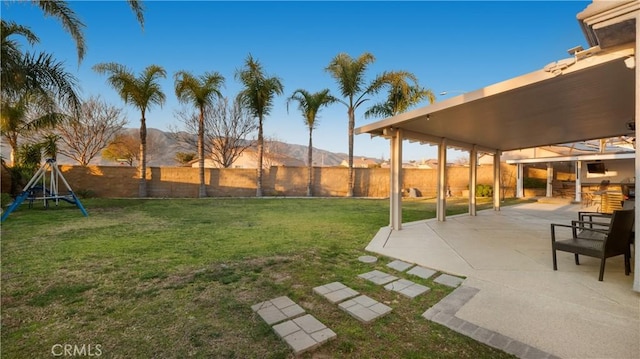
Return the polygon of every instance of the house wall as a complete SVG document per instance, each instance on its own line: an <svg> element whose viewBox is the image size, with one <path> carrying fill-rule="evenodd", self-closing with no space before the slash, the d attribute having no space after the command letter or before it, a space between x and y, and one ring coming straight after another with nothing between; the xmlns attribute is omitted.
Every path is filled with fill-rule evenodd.
<svg viewBox="0 0 640 359"><path fill-rule="evenodd" d="M79 193L90 190L98 197L136 197L138 193L138 170L132 167L118 167L96 166L83 167L63 165L59 167L65 178L75 192ZM147 169L148 186L148 196L157 198L168 197L198 197L198 169L187 167L151 167ZM257 171L253 169L220 169L206 168L205 179L207 195L214 197L255 197ZM263 191L266 196L306 196L307 186L307 167L272 167L263 172ZM389 197L389 170L378 168L354 168L354 195L358 197ZM337 196L347 196L348 169L340 167L314 167L313 171L314 175L313 188L314 196L328 197ZM433 169L403 169L403 186L407 195L409 188L416 188L423 197L435 197L437 187L437 171ZM468 189L469 167L448 167L449 188L454 196L461 196L463 190ZM506 196L513 196L515 166L503 165L503 181L511 192L507 192ZM493 184L493 166L479 166L477 180L478 184Z"/></svg>

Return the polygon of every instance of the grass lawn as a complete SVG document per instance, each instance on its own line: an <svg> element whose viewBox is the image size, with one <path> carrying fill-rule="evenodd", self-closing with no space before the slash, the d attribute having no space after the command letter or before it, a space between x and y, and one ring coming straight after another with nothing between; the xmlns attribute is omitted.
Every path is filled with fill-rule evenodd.
<svg viewBox="0 0 640 359"><path fill-rule="evenodd" d="M360 279L356 275L375 269L393 272L385 266L390 260L382 257L376 264L361 264L357 259L379 228L388 224L388 200L366 199L160 199L138 200L96 199L82 200L90 216L86 219L76 207L66 204L47 210L22 206L8 217L1 227L2 322L1 347L3 358L49 358L66 343L107 358L291 358L293 353L250 308L254 303L286 295L338 334L336 339L303 356L310 358L502 358L512 357L420 317L423 312L452 290L428 280L411 279L432 288L431 292L411 300ZM312 287L339 281L392 307L394 311L366 326L312 292ZM414 199L403 201L404 222L436 217L434 199ZM447 200L450 213L467 212L466 200ZM488 201L479 199L480 208L492 206Z"/></svg>

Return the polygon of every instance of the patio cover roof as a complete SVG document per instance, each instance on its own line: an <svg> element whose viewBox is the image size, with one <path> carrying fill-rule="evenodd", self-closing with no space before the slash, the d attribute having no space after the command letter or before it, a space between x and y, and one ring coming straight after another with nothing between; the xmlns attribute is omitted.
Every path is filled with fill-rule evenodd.
<svg viewBox="0 0 640 359"><path fill-rule="evenodd" d="M402 129L403 139L436 144L446 137L448 146L469 150L475 144L478 151L491 153L563 143L626 135L635 135L635 131L628 126L635 121L635 78L633 69L627 67L625 60L634 55L634 42L623 45L602 50L598 47L582 51L573 58L565 59L548 65L543 69L386 119L356 128L355 134L369 133L373 136L384 136L385 129Z"/></svg>

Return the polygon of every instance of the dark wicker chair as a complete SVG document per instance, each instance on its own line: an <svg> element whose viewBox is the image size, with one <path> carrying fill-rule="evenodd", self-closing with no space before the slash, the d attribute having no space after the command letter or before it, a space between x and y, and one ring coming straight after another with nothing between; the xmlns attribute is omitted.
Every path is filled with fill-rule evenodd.
<svg viewBox="0 0 640 359"><path fill-rule="evenodd" d="M553 265L553 269L557 271L557 262L556 251L561 251L574 253L576 265L579 265L579 255L583 255L601 259L599 281L603 280L605 261L608 258L624 254L625 274L629 276L630 270L630 243L629 239L633 229L635 215L633 209L613 211L610 222L578 221L572 221L571 225L559 224L551 224L551 234ZM571 228L571 238L561 240L557 240L556 235L556 228Z"/></svg>

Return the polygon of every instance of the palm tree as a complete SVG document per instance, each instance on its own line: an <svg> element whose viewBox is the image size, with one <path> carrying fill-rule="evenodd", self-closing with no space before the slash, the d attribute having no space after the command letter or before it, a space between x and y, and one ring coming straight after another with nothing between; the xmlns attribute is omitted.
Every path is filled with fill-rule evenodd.
<svg viewBox="0 0 640 359"><path fill-rule="evenodd" d="M312 150L312 134L317 125L317 117L321 107L337 102L338 99L329 94L329 88L315 93L310 93L307 91L302 89L298 89L291 95L287 101L287 111L290 101L298 101L298 108L301 112L304 118L305 123L309 130L308 159L308 173L307 196L312 196L312 177L313 173Z"/></svg>
<svg viewBox="0 0 640 359"><path fill-rule="evenodd" d="M263 131L263 124L264 116L268 115L273 105L273 99L275 95L281 95L283 92L283 86L280 79L276 77L267 77L265 74L261 64L250 55L246 59L244 68L237 71L235 75L237 80L238 78L245 88L238 94L239 101L250 110L255 117L258 118L258 141L257 139L258 153L257 192L256 193L257 197L262 197L262 171L264 146Z"/></svg>
<svg viewBox="0 0 640 359"><path fill-rule="evenodd" d="M45 16L49 16L58 19L63 27L72 37L76 44L78 60L80 63L84 57L86 51L83 30L85 25L80 19L75 12L71 9L66 1L36 0L27 0L39 7ZM138 21L143 28L144 25L144 7L141 0L127 0Z"/></svg>
<svg viewBox="0 0 640 359"><path fill-rule="evenodd" d="M420 87L417 79L414 74L403 71L398 71L394 72L386 72L379 76L377 80L390 88L385 102L376 104L369 108L364 114L365 118L376 117L390 117L407 111L408 109L426 99L432 104L435 100L435 96L431 90Z"/></svg>
<svg viewBox="0 0 640 359"><path fill-rule="evenodd" d="M18 42L13 39L14 35L23 36L29 44L37 43L39 39L26 27L2 20L0 24L0 51L2 59L0 66L0 76L1 86L0 101L1 113L0 132L7 140L11 148L11 162L14 163L18 147L18 137L41 128L53 125L64 117L61 113L60 104L73 111L78 111L80 107L80 101L77 92L77 81L75 77L64 70L63 64L54 60L50 54L41 53L37 55L23 53Z"/></svg>
<svg viewBox="0 0 640 359"><path fill-rule="evenodd" d="M210 73L208 72L198 78L185 71L179 71L174 75L175 83L175 92L178 99L181 103L191 103L199 110L198 129L198 148L199 170L200 187L199 188L199 197L206 197L204 161L204 137L205 129L204 121L206 108L212 105L215 97L221 98L222 96L220 89L224 82L224 77L217 72Z"/></svg>
<svg viewBox="0 0 640 359"><path fill-rule="evenodd" d="M341 53L333 58L326 69L337 82L341 93L346 100L338 101L347 106L348 114L348 187L347 197L353 197L354 178L353 171L353 150L355 119L355 111L361 104L367 100L365 96L373 93L384 84L376 80L368 84L366 83L365 74L367 67L375 61L374 56L366 51L355 59L345 53Z"/></svg>
<svg viewBox="0 0 640 359"><path fill-rule="evenodd" d="M147 134L145 113L152 105L156 104L162 107L166 98L158 82L160 78L166 78L166 71L161 67L157 65L150 65L137 77L128 69L122 65L115 63L102 63L94 66L93 69L100 74L108 74L108 82L118 93L125 103L131 103L141 111L140 142L140 174L139 197L147 197L146 168L146 140Z"/></svg>

